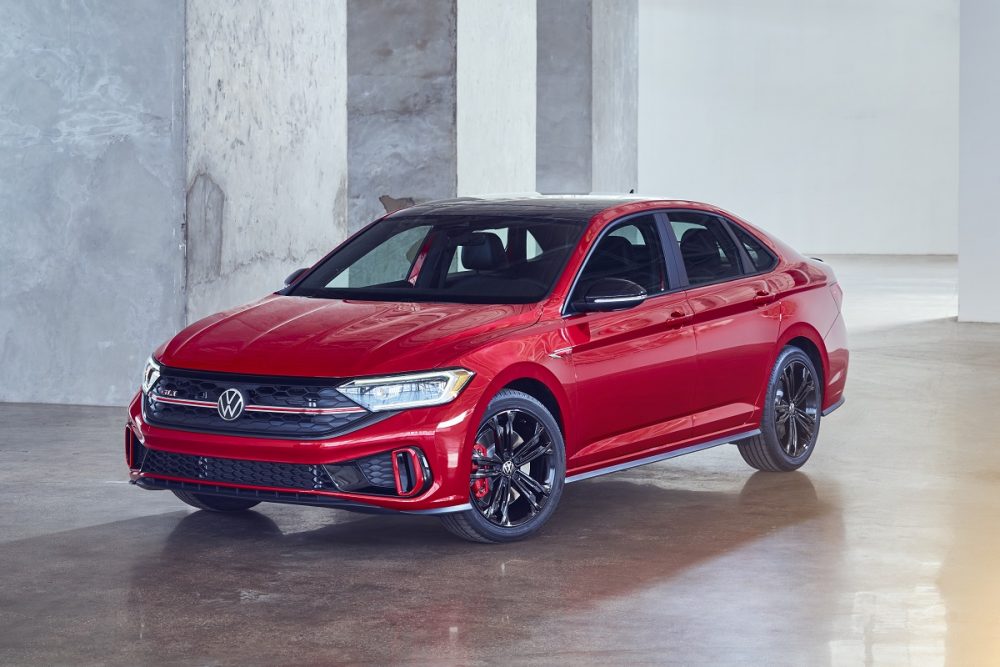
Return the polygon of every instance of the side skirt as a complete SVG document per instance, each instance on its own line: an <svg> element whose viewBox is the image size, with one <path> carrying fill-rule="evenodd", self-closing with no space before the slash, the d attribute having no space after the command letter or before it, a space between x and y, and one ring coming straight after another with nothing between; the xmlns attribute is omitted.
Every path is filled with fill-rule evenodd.
<svg viewBox="0 0 1000 667"><path fill-rule="evenodd" d="M730 443L735 441L754 436L760 434L760 429L754 429L749 431L725 437L691 445L635 460L566 477L566 484L608 474L676 457Z"/></svg>

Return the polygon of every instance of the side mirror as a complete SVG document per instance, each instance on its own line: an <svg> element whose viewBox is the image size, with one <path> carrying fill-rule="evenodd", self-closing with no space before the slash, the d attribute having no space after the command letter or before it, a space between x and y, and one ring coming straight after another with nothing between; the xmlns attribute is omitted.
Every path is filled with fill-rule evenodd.
<svg viewBox="0 0 1000 667"><path fill-rule="evenodd" d="M633 307L643 302L648 296L646 290L641 286L629 280L616 278L605 278L596 281L588 288L583 298L574 301L573 308L579 312L590 312L619 310Z"/></svg>
<svg viewBox="0 0 1000 667"><path fill-rule="evenodd" d="M296 282L308 269L306 268L300 268L291 273L285 280L284 284L286 288Z"/></svg>

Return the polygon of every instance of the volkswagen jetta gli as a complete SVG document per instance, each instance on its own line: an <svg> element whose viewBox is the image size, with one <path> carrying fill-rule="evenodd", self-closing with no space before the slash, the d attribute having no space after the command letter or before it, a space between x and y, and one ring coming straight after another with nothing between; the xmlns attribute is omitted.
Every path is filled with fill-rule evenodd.
<svg viewBox="0 0 1000 667"><path fill-rule="evenodd" d="M842 404L848 361L841 291L833 271L717 207L688 201L567 197L532 197L513 199L458 199L417 206L386 216L350 238L313 267L292 273L284 289L253 303L197 321L157 350L145 368L141 389L130 405L124 444L132 482L143 489L166 489L196 508L226 512L244 510L262 502L298 503L361 511L437 514L451 532L471 540L502 543L535 533L553 514L565 484L726 443L735 443L747 464L763 471L790 471L803 465L816 446L821 418Z"/></svg>

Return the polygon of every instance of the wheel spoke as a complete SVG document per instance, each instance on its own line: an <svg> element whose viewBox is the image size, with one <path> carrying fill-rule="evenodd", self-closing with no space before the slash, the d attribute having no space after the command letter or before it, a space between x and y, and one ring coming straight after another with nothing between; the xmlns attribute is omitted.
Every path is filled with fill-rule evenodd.
<svg viewBox="0 0 1000 667"><path fill-rule="evenodd" d="M796 410L795 419L797 422L799 427L802 427L805 432L805 435L807 439L811 437L814 427L814 421L803 411Z"/></svg>
<svg viewBox="0 0 1000 667"><path fill-rule="evenodd" d="M514 418L512 410L505 413L506 421L503 432L504 448L504 455L509 456L513 453L514 443L516 435L513 426Z"/></svg>
<svg viewBox="0 0 1000 667"><path fill-rule="evenodd" d="M810 396L810 392L813 392L815 388L815 384L810 378L805 381L794 396L792 400L797 406Z"/></svg>
<svg viewBox="0 0 1000 667"><path fill-rule="evenodd" d="M536 480L529 475L519 470L515 476L519 480L535 493L547 497L549 494L549 490Z"/></svg>
<svg viewBox="0 0 1000 667"><path fill-rule="evenodd" d="M798 437L796 420L791 418L788 422L789 435L788 448L786 450L790 455L794 456L798 448Z"/></svg>
<svg viewBox="0 0 1000 667"><path fill-rule="evenodd" d="M505 496L509 495L509 478L503 476L495 486L494 491L491 497L489 506L485 512L487 518L492 518L499 512L502 500Z"/></svg>
<svg viewBox="0 0 1000 667"><path fill-rule="evenodd" d="M511 492L511 482L510 478L505 478L505 481L503 497L501 503L501 525L507 525L509 522L509 511Z"/></svg>
<svg viewBox="0 0 1000 667"><path fill-rule="evenodd" d="M785 397L790 398L793 393L793 375L791 365L789 365L784 370L782 374L782 383Z"/></svg>
<svg viewBox="0 0 1000 667"><path fill-rule="evenodd" d="M540 442L530 450L523 446L518 454L514 457L515 464L519 467L533 461L541 456L551 452L551 446L549 442Z"/></svg>
<svg viewBox="0 0 1000 667"><path fill-rule="evenodd" d="M513 484L529 504L532 507L533 513L537 513L541 509L533 493L526 488L520 477L514 477L512 480Z"/></svg>

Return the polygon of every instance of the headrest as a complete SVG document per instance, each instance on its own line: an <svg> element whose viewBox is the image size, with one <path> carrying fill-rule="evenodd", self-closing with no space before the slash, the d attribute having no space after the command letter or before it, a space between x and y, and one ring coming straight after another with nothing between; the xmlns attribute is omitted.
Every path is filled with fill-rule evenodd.
<svg viewBox="0 0 1000 667"><path fill-rule="evenodd" d="M465 268L479 271L496 270L506 268L508 264L507 256L500 238L497 234L490 232L473 232L467 236L461 245L461 261Z"/></svg>
<svg viewBox="0 0 1000 667"><path fill-rule="evenodd" d="M713 255L718 256L719 250L719 246L715 237L710 230L703 228L691 229L684 232L680 245L682 253L686 256L697 254Z"/></svg>
<svg viewBox="0 0 1000 667"><path fill-rule="evenodd" d="M594 253L589 265L591 271L617 271L626 269L629 263L632 244L628 239L618 236L607 236L601 240Z"/></svg>

